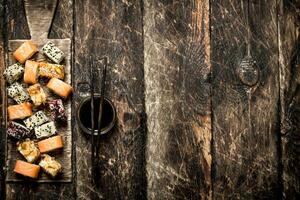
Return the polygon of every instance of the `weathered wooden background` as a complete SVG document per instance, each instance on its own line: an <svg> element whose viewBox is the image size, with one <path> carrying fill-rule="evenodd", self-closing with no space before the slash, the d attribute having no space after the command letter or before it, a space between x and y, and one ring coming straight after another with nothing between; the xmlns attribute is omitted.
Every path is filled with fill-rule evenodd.
<svg viewBox="0 0 300 200"><path fill-rule="evenodd" d="M5 133L2 129L0 143L1 147L0 156L0 199L181 199L300 199L300 191L300 50L299 32L300 22L300 0L294 0L133 0L112 1L106 0L60 0L55 15L49 37L58 39L63 38L72 38L73 52L72 78L75 91L72 100L72 108L74 112L82 96L87 95L85 88L76 86L78 82L89 80L87 59L89 55L97 56L108 55L110 60L107 95L115 104L118 114L118 122L113 132L102 139L100 152L101 172L100 186L96 186L91 183L90 141L79 129L73 115L73 183L46 184L28 183L5 183ZM8 39L29 39L30 35L25 16L23 0L0 0L1 33L0 38L0 70L2 74L6 61L7 43ZM237 73L240 62L247 54L247 24L252 35L249 41L251 53L259 68L259 79L255 86L250 87L242 83ZM249 23L247 21L247 10L249 10Z"/></svg>

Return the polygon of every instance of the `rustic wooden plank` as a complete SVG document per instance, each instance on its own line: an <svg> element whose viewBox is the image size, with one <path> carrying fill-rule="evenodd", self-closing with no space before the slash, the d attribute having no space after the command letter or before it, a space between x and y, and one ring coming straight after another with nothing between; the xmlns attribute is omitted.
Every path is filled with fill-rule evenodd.
<svg viewBox="0 0 300 200"><path fill-rule="evenodd" d="M147 126L148 132L147 155L148 199L211 199L211 131L210 66L209 21L209 0L175 1L153 1L145 0L144 5L145 13L144 17L145 73L146 95Z"/></svg>
<svg viewBox="0 0 300 200"><path fill-rule="evenodd" d="M29 29L27 25L27 20L25 16L25 11L24 2L20 0L13 1L7 0L7 15L8 21L7 19L8 25L8 38L11 39L29 39L30 37Z"/></svg>
<svg viewBox="0 0 300 200"><path fill-rule="evenodd" d="M0 116L0 166L0 199L5 199L5 173L4 169L5 163L5 149L6 145L5 134L4 135L5 131L3 128L4 122L3 110L3 106L1 103ZM6 1L2 0L0 2L0 52L0 66L5 66L5 40L7 36L7 28L5 23L6 21L5 13L6 11L5 6L6 8ZM0 87L3 88L4 82L0 80ZM4 67L0 67L0 74L2 74L4 69ZM0 102L2 102L2 91L0 91Z"/></svg>
<svg viewBox="0 0 300 200"><path fill-rule="evenodd" d="M55 13L48 38L54 39L55 38L72 38L73 36L73 10L73 0L58 0L58 4Z"/></svg>
<svg viewBox="0 0 300 200"><path fill-rule="evenodd" d="M259 82L252 87L247 86L242 83L236 72L241 61L247 54L246 50L247 32L247 1L239 1L227 0L223 1L211 0L211 26L213 87L212 107L213 111L213 142L214 158L213 171L214 188L213 193L215 199L275 199L280 198L280 181L278 171L278 158L279 154L277 150L278 119L277 115L279 95L278 66L277 20L276 0L248 1L250 14L249 21L251 33L251 51L259 69Z"/></svg>
<svg viewBox="0 0 300 200"><path fill-rule="evenodd" d="M7 199L76 199L75 189L75 185L74 180L72 184L53 184L21 183L16 184L8 183L6 185L6 191ZM25 17L23 1L17 0L19 1L8 1L8 12L9 14L8 19L9 33L10 39L23 38L29 39L29 30L26 24L26 17ZM60 0L57 8L60 12L56 12L55 18L53 24L50 35L52 34L51 38L64 38L72 36L72 21L73 23L72 14L72 1L64 0Z"/></svg>
<svg viewBox="0 0 300 200"><path fill-rule="evenodd" d="M300 141L299 124L299 118L300 92L299 88L300 78L300 73L299 69L300 61L300 56L299 19L300 1L290 0L292 1L280 1L279 25L279 55L280 77L281 122L282 146L283 181L283 193L285 199L300 199L300 166L299 145Z"/></svg>
<svg viewBox="0 0 300 200"><path fill-rule="evenodd" d="M58 1L56 0L45 1L35 0L24 0L25 8L25 14L30 32L30 34L31 38L37 40L37 41L48 38L48 34L50 29L57 5Z"/></svg>
<svg viewBox="0 0 300 200"><path fill-rule="evenodd" d="M76 1L75 10L76 14L75 53L75 65L74 70L75 80L75 84L81 81L89 81L89 66L87 62L89 56L95 57L99 56L108 55L111 64L108 69L107 85L108 83L107 94L117 108L117 123L115 128L110 134L105 137L101 138L100 151L100 158L101 174L99 186L92 185L91 168L91 141L75 124L76 144L77 188L77 195L79 199L145 199L146 193L145 150L145 123L144 92L143 47L143 41L142 2L138 0L128 1L99 1L92 0L88 1ZM81 86L76 88L75 102L77 106L80 100L84 95L88 95L88 90ZM99 90L99 79L96 83L96 88Z"/></svg>
<svg viewBox="0 0 300 200"><path fill-rule="evenodd" d="M61 183L51 183L53 184L45 183L39 183L29 182L25 184L14 183L16 184L6 184L6 190L10 192L6 192L6 199L10 200L17 199L21 199L28 200L26 199L39 200L43 199L46 200L59 200L72 199L76 199L76 195L71 184Z"/></svg>

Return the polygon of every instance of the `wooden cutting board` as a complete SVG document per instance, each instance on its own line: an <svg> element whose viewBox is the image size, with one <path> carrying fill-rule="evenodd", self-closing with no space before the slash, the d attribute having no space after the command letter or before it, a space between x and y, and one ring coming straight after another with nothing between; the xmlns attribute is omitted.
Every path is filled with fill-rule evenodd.
<svg viewBox="0 0 300 200"><path fill-rule="evenodd" d="M61 64L65 65L65 82L71 84L71 39L48 39L48 35L54 15L57 5L57 0L49 0L45 1L37 0L24 0L27 20L31 35L31 39L38 47L41 51L42 46L49 41L53 42L57 46L65 53L65 58ZM52 179L44 173L40 173L40 177L37 182L72 182L72 141L71 108L71 102L70 98L63 102L67 112L68 122L67 126L58 128L58 133L63 136L64 142L64 146L63 151L52 155L63 165L63 171L61 175L54 179ZM16 149L16 142L7 137L6 162L6 181L13 182L25 181L27 179L14 173L13 169L17 159L25 160ZM9 40L8 45L8 66L16 62L12 55L12 54L25 40ZM6 92L3 93L3 103L5 109L4 113L6 118L7 114L6 109L9 104ZM32 58L37 60L46 59L41 52L39 53ZM5 86L2 91L6 91L6 86Z"/></svg>

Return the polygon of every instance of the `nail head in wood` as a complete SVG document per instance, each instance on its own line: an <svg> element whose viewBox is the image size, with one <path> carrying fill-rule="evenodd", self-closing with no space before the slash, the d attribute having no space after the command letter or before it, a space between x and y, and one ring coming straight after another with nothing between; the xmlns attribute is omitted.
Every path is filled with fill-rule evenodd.
<svg viewBox="0 0 300 200"><path fill-rule="evenodd" d="M252 57L248 56L241 61L241 62L238 68L237 69L237 74L239 78L243 84L248 86L251 87L257 84L259 79L259 69L257 66L256 62Z"/></svg>

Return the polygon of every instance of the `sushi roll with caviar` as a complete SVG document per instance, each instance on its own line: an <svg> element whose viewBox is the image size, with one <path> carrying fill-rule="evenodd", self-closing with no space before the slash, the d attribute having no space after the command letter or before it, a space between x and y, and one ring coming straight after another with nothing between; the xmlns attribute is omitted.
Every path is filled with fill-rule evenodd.
<svg viewBox="0 0 300 200"><path fill-rule="evenodd" d="M18 142L17 145L17 149L24 157L27 161L27 162L32 163L36 161L39 157L40 156L40 152L37 146L34 142L27 138L25 141Z"/></svg>
<svg viewBox="0 0 300 200"><path fill-rule="evenodd" d="M56 132L56 128L54 122L49 122L47 123L46 123L42 125L38 126L34 128L35 132L35 134L38 139L51 136L55 134Z"/></svg>
<svg viewBox="0 0 300 200"><path fill-rule="evenodd" d="M24 69L23 65L19 63L14 63L16 64L11 65L5 69L3 74L6 80L9 84L11 84L16 81L20 79L20 78L23 74L24 73Z"/></svg>
<svg viewBox="0 0 300 200"><path fill-rule="evenodd" d="M61 124L67 123L67 118L66 111L63 105L63 103L61 99L54 99L56 100L52 100L48 101L49 108L51 115L51 119L56 122L59 123L63 123Z"/></svg>
<svg viewBox="0 0 300 200"><path fill-rule="evenodd" d="M63 52L56 46L55 45L54 43L50 42L46 43L42 48L42 52L50 59L54 62L58 64L63 60L65 56Z"/></svg>
<svg viewBox="0 0 300 200"><path fill-rule="evenodd" d="M7 135L16 139L22 139L27 138L31 136L31 134L30 130L26 128L26 127L19 123L13 121L9 121L11 122L8 122L7 129L6 131Z"/></svg>
<svg viewBox="0 0 300 200"><path fill-rule="evenodd" d="M26 126L29 130L32 130L33 128L42 124L49 121L48 117L45 115L43 111L39 111L37 112L30 117L24 120L24 122Z"/></svg>

